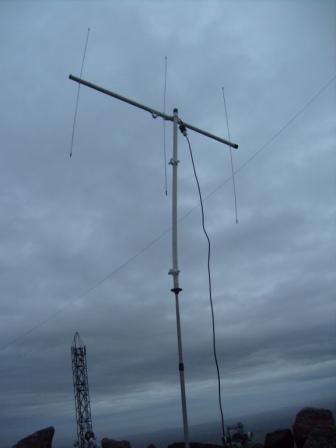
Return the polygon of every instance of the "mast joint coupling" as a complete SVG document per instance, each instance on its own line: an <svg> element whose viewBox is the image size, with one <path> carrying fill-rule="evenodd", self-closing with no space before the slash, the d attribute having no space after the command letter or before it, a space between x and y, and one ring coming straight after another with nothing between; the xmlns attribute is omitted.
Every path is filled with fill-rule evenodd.
<svg viewBox="0 0 336 448"><path fill-rule="evenodd" d="M176 294L177 296L182 290L182 288L176 287L177 288L172 288L171 291L172 292Z"/></svg>
<svg viewBox="0 0 336 448"><path fill-rule="evenodd" d="M173 269L173 268L169 270L168 275L176 276L181 272L177 269Z"/></svg>
<svg viewBox="0 0 336 448"><path fill-rule="evenodd" d="M179 365L179 370L180 372L184 371L184 366L183 362L180 362Z"/></svg>

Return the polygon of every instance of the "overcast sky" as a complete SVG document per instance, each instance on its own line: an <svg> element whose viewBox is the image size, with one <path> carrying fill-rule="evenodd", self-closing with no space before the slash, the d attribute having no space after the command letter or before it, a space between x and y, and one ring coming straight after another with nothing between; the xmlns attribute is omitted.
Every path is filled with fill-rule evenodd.
<svg viewBox="0 0 336 448"><path fill-rule="evenodd" d="M42 427L54 424L57 436L73 440L76 434L70 350L73 334L78 330L87 347L93 425L99 439L181 426L175 311L172 292L170 235L171 169L168 165L168 198L164 192L163 121L87 88L81 88L73 157L69 157L77 85L68 79L69 73L79 75L87 28L91 28L83 78L161 110L163 106L164 60L168 56L167 112L178 106L181 119L226 138L227 134L221 87L225 87L231 137L240 146L233 154L236 177L239 224L235 223L229 149L225 146L188 131L205 200L206 226L212 242L212 271L218 354L221 372L224 416L229 417L292 405L300 407L336 395L335 325L336 321L335 284L336 1L320 1L32 1L0 1L1 70L0 257L1 268L0 335L1 448ZM207 244L202 232L200 209L186 140L179 134L179 235L181 295L180 299L188 408L190 425L219 419L206 268ZM167 159L171 158L172 128L167 122Z"/></svg>

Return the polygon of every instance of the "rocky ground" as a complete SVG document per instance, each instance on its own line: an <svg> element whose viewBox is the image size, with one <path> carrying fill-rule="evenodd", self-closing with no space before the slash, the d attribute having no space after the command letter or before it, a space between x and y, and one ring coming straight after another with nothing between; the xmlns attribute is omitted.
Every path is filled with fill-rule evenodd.
<svg viewBox="0 0 336 448"><path fill-rule="evenodd" d="M309 408L304 408L297 413L292 428L279 428L267 434L265 438L264 444L249 442L245 442L243 445L239 444L227 448L336 448L336 427L334 417L331 411L327 409ZM55 431L54 427L50 427L40 430L26 437L15 444L12 448L52 448L52 443ZM101 448L131 448L130 442L125 441L118 441L104 437L101 441ZM198 443L195 442L190 444L190 448L223 448L222 446L210 444ZM184 443L179 442L169 445L168 448L184 448ZM155 448L153 444L146 448Z"/></svg>

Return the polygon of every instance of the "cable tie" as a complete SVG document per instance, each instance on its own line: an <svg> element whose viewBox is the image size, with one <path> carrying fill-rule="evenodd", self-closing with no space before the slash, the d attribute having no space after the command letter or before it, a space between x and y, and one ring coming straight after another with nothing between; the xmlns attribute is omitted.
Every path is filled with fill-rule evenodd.
<svg viewBox="0 0 336 448"><path fill-rule="evenodd" d="M181 122L179 126L179 128L182 134L186 137L187 135L187 131L185 125Z"/></svg>

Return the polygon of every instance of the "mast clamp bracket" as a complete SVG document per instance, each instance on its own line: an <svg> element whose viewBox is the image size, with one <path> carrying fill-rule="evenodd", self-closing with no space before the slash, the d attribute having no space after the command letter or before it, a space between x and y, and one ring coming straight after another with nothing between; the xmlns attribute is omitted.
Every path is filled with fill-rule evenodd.
<svg viewBox="0 0 336 448"><path fill-rule="evenodd" d="M179 162L179 160L175 160L174 158L171 158L169 162L169 164L173 166L177 166Z"/></svg>

